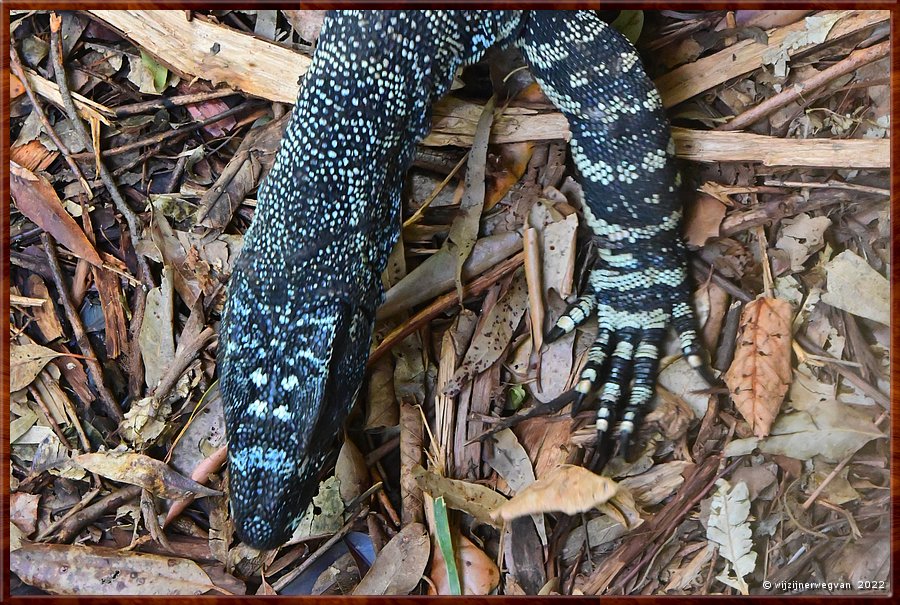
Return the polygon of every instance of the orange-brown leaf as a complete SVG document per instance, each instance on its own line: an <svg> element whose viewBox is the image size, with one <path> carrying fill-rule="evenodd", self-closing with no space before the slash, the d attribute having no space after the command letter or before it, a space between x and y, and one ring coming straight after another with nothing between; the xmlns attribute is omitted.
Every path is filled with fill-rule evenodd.
<svg viewBox="0 0 900 605"><path fill-rule="evenodd" d="M748 422L755 435L761 437L768 435L791 381L791 325L792 311L789 302L780 299L761 297L746 305L741 317L741 328L733 361L726 374L725 379L737 409Z"/></svg>
<svg viewBox="0 0 900 605"><path fill-rule="evenodd" d="M77 256L96 266L102 266L102 262L97 252L73 218L65 210L56 192L47 180L11 162L10 171L10 189L18 210Z"/></svg>
<svg viewBox="0 0 900 605"><path fill-rule="evenodd" d="M707 193L700 193L693 201L686 206L685 229L685 238L692 246L703 246L708 240L719 236L721 224L726 212L726 206L719 200Z"/></svg>
<svg viewBox="0 0 900 605"><path fill-rule="evenodd" d="M618 485L609 478L600 476L582 467L573 465L561 465L547 478L535 481L493 512L491 517L501 518L505 521L532 514L559 511L570 515L587 511L610 500L618 492Z"/></svg>
<svg viewBox="0 0 900 605"><path fill-rule="evenodd" d="M10 87L10 99L16 98L25 92L25 88L21 82L17 77L10 73L9 77Z"/></svg>
<svg viewBox="0 0 900 605"><path fill-rule="evenodd" d="M492 559L466 537L462 535L458 535L455 541L454 552L462 586L462 595L487 595L497 588L500 578L499 569ZM430 595L451 595L447 573L446 562L440 548L435 544L432 551L432 562L430 576L434 585L429 585L428 591Z"/></svg>

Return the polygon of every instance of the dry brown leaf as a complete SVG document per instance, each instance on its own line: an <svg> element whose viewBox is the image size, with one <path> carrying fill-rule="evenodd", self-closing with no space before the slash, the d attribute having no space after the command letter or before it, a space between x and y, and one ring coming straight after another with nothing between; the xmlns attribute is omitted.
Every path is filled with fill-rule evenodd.
<svg viewBox="0 0 900 605"><path fill-rule="evenodd" d="M56 192L46 179L12 162L10 162L10 192L19 211L78 257L98 267L103 264L96 250L74 219L65 210Z"/></svg>
<svg viewBox="0 0 900 605"><path fill-rule="evenodd" d="M405 527L387 543L380 552L369 570L353 591L353 595L407 595L418 585L427 564L430 552L430 540L425 526L419 523L413 523Z"/></svg>
<svg viewBox="0 0 900 605"><path fill-rule="evenodd" d="M536 481L491 514L496 519L502 519L506 521L519 517L532 514L559 511L570 515L587 511L610 500L618 492L618 485L609 478L600 476L582 467L573 465L561 465L549 477Z"/></svg>
<svg viewBox="0 0 900 605"><path fill-rule="evenodd" d="M694 467L693 463L681 459L656 465L647 472L634 476L624 478L620 482L621 487L628 489L638 504L643 507L649 507L660 503L677 491L684 481L684 476Z"/></svg>
<svg viewBox="0 0 900 605"><path fill-rule="evenodd" d="M500 578L499 569L492 559L466 537L461 535L455 540L454 550L463 595L487 595L497 588ZM447 572L446 562L440 549L436 542L432 551L432 561L430 577L434 583L434 586L429 585L428 595L451 595Z"/></svg>
<svg viewBox="0 0 900 605"><path fill-rule="evenodd" d="M512 143L497 146L496 153L492 153L489 157L489 170L485 178L487 188L484 206L485 211L492 209L509 191L521 178L527 167L532 155L534 143L530 142Z"/></svg>
<svg viewBox="0 0 900 605"><path fill-rule="evenodd" d="M719 236L721 224L726 212L726 206L719 200L707 193L699 193L692 203L686 204L685 231L685 238L690 245L701 247L709 240Z"/></svg>
<svg viewBox="0 0 900 605"><path fill-rule="evenodd" d="M755 435L762 437L768 435L791 381L791 328L792 312L790 303L782 299L760 297L745 306L741 319L741 326L733 362L726 373L725 379L737 409L748 422Z"/></svg>
<svg viewBox="0 0 900 605"><path fill-rule="evenodd" d="M10 73L9 78L9 98L13 99L21 95L25 92L25 88L21 81L17 77Z"/></svg>
<svg viewBox="0 0 900 605"><path fill-rule="evenodd" d="M838 255L825 265L827 277L827 291L822 296L822 301L830 305L844 310L855 315L876 321L889 326L891 311L890 284L888 279L872 268L866 260L849 250L847 250Z"/></svg>
<svg viewBox="0 0 900 605"><path fill-rule="evenodd" d="M87 470L116 481L141 486L157 496L167 498L183 498L189 496L203 497L223 494L219 491L210 489L176 472L163 462L142 454L130 453L102 452L79 455L73 459L76 463Z"/></svg>
<svg viewBox="0 0 900 605"><path fill-rule="evenodd" d="M489 525L497 525L493 516L494 511L499 508L507 502L506 498L486 486L459 480L448 479L426 470L420 466L416 466L411 473L422 490L434 498L444 496L447 506L468 513L480 522Z"/></svg>
<svg viewBox="0 0 900 605"><path fill-rule="evenodd" d="M10 350L10 392L15 392L30 385L49 361L63 354L35 343L29 343L21 345L11 345Z"/></svg>
<svg viewBox="0 0 900 605"><path fill-rule="evenodd" d="M37 526L38 506L41 494L15 493L10 494L10 521L21 530L25 537L29 536L35 531Z"/></svg>
<svg viewBox="0 0 900 605"><path fill-rule="evenodd" d="M489 368L505 352L514 333L527 307L528 293L524 270L520 269L516 274L509 288L500 300L487 314L474 337L463 362L452 378L444 388L444 393L449 396L457 395L462 387L472 376Z"/></svg>
<svg viewBox="0 0 900 605"><path fill-rule="evenodd" d="M174 318L174 294L173 279L174 271L170 265L165 265L163 271L161 285L147 292L144 318L138 338L145 372L145 381L149 390L154 390L173 363L175 357Z"/></svg>
<svg viewBox="0 0 900 605"><path fill-rule="evenodd" d="M323 24L326 12L325 10L281 10L282 13L297 33L299 37L308 42L313 43L317 40Z"/></svg>
<svg viewBox="0 0 900 605"><path fill-rule="evenodd" d="M488 142L494 117L495 101L493 96L484 106L482 113L478 120L467 166L464 195L460 202L459 212L453 222L443 247L449 250L455 258L455 282L459 299L463 300L463 266L471 253L478 236L479 226L485 200L485 179Z"/></svg>
<svg viewBox="0 0 900 605"><path fill-rule="evenodd" d="M24 582L52 594L73 595L194 595L205 593L216 588L208 576L195 562L182 558L124 551L112 548L91 546L75 546L59 544L26 544L10 554L11 570Z"/></svg>
<svg viewBox="0 0 900 605"><path fill-rule="evenodd" d="M340 482L339 491L344 504L348 505L368 488L370 483L368 469L363 455L353 442L345 435L335 467L335 475Z"/></svg>

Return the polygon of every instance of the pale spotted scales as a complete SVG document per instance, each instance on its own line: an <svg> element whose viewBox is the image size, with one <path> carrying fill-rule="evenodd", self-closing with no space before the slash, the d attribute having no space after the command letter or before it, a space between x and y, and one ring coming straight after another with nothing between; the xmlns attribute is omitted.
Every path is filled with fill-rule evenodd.
<svg viewBox="0 0 900 605"><path fill-rule="evenodd" d="M220 373L228 436L231 507L238 533L247 544L268 549L286 541L316 491L323 468L364 376L375 311L383 296L380 276L399 234L401 185L416 144L429 130L431 105L447 91L459 66L477 61L493 44L518 44L544 92L568 118L572 131L571 150L585 193L584 218L601 252L586 292L558 321L547 337L558 338L595 312L600 329L573 395L577 408L596 385L601 387L597 426L602 435L615 429L625 443L653 390L661 340L672 322L693 365L701 364L686 283L685 252L679 234L681 213L671 139L659 95L647 77L632 45L590 11L330 11L273 168L259 191L256 215L245 236L243 250L231 280L222 328Z"/></svg>

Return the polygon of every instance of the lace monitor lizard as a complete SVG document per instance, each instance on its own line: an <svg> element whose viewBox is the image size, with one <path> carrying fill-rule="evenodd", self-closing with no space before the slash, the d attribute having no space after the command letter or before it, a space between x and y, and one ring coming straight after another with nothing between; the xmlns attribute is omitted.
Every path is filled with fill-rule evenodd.
<svg viewBox="0 0 900 605"><path fill-rule="evenodd" d="M274 165L259 192L256 213L231 280L223 323L220 372L228 435L231 508L240 538L252 546L268 549L287 541L317 489L320 471L362 382L376 309L384 296L380 277L399 234L402 182L416 145L430 129L430 106L447 91L459 66L474 62L493 44L518 44L543 91L568 118L572 134L570 146L585 194L584 218L599 246L599 258L589 277L589 290L562 315L548 334L550 341L570 331L594 312L600 328L572 396L576 408L599 386L598 434L615 431L625 445L653 391L661 341L670 322L680 336L682 349L693 367L702 366L687 284L685 248L680 238L681 211L672 142L661 100L630 43L591 11L334 11L329 13Z"/></svg>

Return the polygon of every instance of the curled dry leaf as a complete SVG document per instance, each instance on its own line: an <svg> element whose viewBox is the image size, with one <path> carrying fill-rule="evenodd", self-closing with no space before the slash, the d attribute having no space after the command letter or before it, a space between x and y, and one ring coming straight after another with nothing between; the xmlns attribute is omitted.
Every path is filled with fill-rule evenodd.
<svg viewBox="0 0 900 605"><path fill-rule="evenodd" d="M100 452L79 455L73 459L76 463L87 470L116 481L141 486L159 497L174 499L190 496L202 497L207 496L222 495L221 491L210 489L178 473L161 461L142 454L128 453Z"/></svg>
<svg viewBox="0 0 900 605"><path fill-rule="evenodd" d="M747 421L755 435L762 437L768 435L791 381L791 319L792 313L790 303L781 299L761 297L744 306L741 321L741 328L733 361L724 377L737 409Z"/></svg>
<svg viewBox="0 0 900 605"><path fill-rule="evenodd" d="M353 595L407 595L417 586L424 572L431 551L429 537L425 526L419 523L412 523L404 528L390 540L380 552L369 570L353 591Z"/></svg>
<svg viewBox="0 0 900 605"><path fill-rule="evenodd" d="M92 546L75 546L59 544L27 544L10 554L10 568L23 582L52 594L77 595L196 595L217 589L209 577L196 563L187 559Z"/></svg>
<svg viewBox="0 0 900 605"><path fill-rule="evenodd" d="M499 569L492 559L466 537L461 535L455 541L455 556L462 586L462 595L488 595L498 586L500 577ZM448 579L446 562L440 548L435 545L432 552L432 561L430 577L435 585L429 585L428 595L451 595Z"/></svg>
<svg viewBox="0 0 900 605"><path fill-rule="evenodd" d="M491 514L496 519L509 520L530 514L559 511L570 515L587 511L610 500L618 492L618 485L609 478L600 476L582 467L571 465L560 465L548 478L537 480Z"/></svg>

